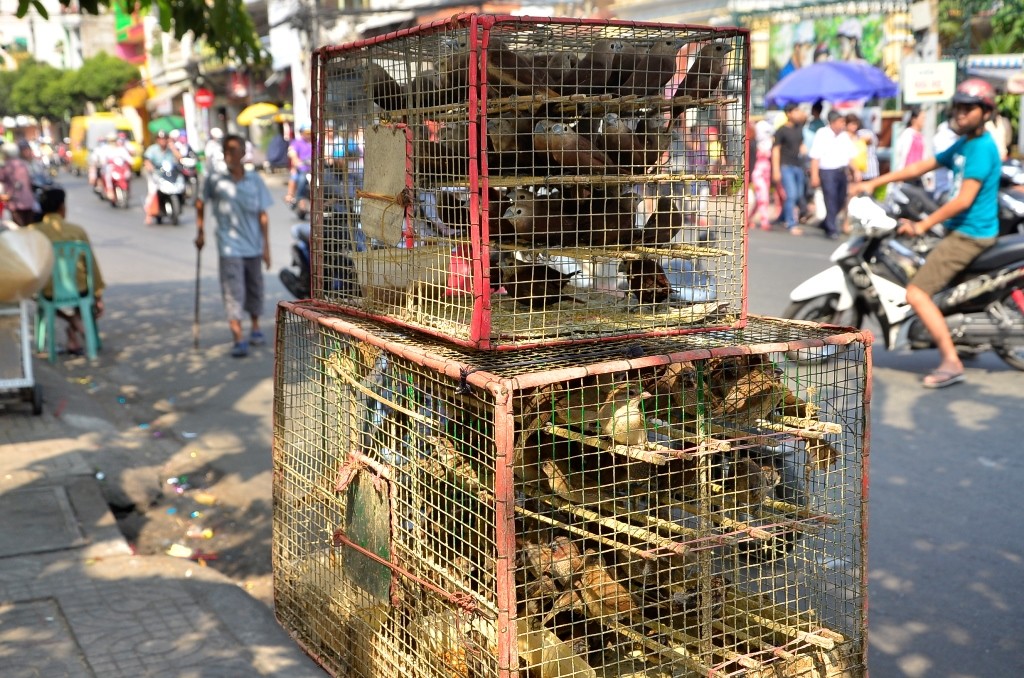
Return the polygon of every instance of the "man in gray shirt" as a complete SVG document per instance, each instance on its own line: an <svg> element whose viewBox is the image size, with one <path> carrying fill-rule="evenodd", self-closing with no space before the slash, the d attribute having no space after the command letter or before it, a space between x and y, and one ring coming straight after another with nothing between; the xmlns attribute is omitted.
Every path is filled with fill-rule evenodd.
<svg viewBox="0 0 1024 678"><path fill-rule="evenodd" d="M271 264L268 236L268 209L273 200L262 179L254 172L245 170L242 161L245 151L245 141L237 135L227 135L222 142L226 172L214 171L206 177L200 196L196 201L197 225L196 247L201 250L205 243L204 229L205 209L208 203L217 225L215 232L219 257L219 273L222 296L233 338L232 357L245 357L250 345L260 345L266 341L258 323L263 311L264 289L260 261L269 269ZM242 321L245 311L250 315L251 328L248 340L243 337Z"/></svg>

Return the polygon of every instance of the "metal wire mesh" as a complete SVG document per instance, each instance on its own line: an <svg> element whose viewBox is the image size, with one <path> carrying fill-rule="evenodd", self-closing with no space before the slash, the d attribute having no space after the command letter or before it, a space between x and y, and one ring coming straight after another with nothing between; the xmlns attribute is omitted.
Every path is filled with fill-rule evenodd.
<svg viewBox="0 0 1024 678"><path fill-rule="evenodd" d="M384 321L408 325L474 348L517 347L741 325L744 317L745 125L747 113L748 35L742 30L604 21L461 15L450 20L346 46L321 48L314 58L314 130L323 152L314 155L314 297Z"/></svg>
<svg viewBox="0 0 1024 678"><path fill-rule="evenodd" d="M667 338L497 353L460 349L383 325L326 313L316 305L282 304L278 318L274 442L274 541L275 605L280 622L330 671L338 676L563 676L630 675L863 676L865 669L865 449L870 358L869 336L805 323L751 318L745 329Z"/></svg>

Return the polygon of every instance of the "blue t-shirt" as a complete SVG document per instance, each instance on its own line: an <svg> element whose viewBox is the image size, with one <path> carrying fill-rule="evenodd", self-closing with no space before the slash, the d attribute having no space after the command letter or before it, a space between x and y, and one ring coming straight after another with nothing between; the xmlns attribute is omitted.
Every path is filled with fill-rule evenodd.
<svg viewBox="0 0 1024 678"><path fill-rule="evenodd" d="M263 238L259 223L259 213L266 211L272 203L272 198L262 179L255 172L247 171L237 183L230 175L214 172L207 176L204 184L202 198L205 206L217 221L216 236L219 255L223 257L260 257L263 252Z"/></svg>
<svg viewBox="0 0 1024 678"><path fill-rule="evenodd" d="M998 212L998 193L1002 164L999 152L994 140L987 131L980 136L968 139L962 136L947 149L934 156L939 164L952 170L953 177L950 198L957 196L965 179L974 179L982 184L972 205L962 212L948 219L944 225L949 230L955 230L967 236L980 239L996 237L999 231Z"/></svg>

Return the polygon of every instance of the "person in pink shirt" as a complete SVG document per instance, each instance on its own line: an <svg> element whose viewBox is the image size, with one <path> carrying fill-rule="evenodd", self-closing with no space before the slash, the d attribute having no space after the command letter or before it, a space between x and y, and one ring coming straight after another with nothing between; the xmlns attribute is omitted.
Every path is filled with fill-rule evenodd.
<svg viewBox="0 0 1024 678"><path fill-rule="evenodd" d="M925 115L921 109L911 109L906 116L906 126L898 137L892 163L892 171L899 170L925 158L925 140L922 132L925 122Z"/></svg>
<svg viewBox="0 0 1024 678"><path fill-rule="evenodd" d="M0 182L3 199L11 213L11 218L18 226L25 227L34 222L38 214L38 206L33 189L31 174L32 150L28 142L22 140L16 145L5 146L5 152L8 157L5 164L0 169Z"/></svg>

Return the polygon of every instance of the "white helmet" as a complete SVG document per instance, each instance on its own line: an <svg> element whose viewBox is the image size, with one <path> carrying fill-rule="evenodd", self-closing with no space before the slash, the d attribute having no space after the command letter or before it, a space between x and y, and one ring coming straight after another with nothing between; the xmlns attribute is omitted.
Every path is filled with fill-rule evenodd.
<svg viewBox="0 0 1024 678"><path fill-rule="evenodd" d="M219 140L223 138L223 132L219 127L215 127L210 129L210 136L212 139Z"/></svg>

